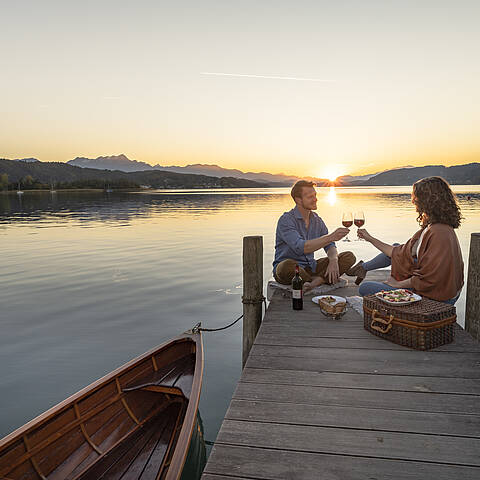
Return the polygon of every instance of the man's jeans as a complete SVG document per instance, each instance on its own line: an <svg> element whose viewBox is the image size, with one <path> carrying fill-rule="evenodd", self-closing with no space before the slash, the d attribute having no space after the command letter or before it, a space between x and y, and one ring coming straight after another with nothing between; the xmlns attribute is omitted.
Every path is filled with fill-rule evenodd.
<svg viewBox="0 0 480 480"><path fill-rule="evenodd" d="M277 282L286 285L290 285L295 274L295 266L298 262L292 259L287 259L280 262L276 267L274 273L274 277ZM324 257L317 260L316 269L314 273L309 267L305 268L300 267L300 276L304 282L308 282L312 281L313 277L320 276L324 278L328 283L328 279L325 278L325 274L329 261L328 257ZM351 268L355 262L356 258L352 252L343 252L338 255L339 275L341 275Z"/></svg>

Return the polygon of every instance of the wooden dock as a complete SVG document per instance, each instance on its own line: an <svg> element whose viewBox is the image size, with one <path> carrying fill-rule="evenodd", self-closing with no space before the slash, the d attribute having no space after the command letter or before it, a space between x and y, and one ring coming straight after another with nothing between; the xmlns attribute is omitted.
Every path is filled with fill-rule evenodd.
<svg viewBox="0 0 480 480"><path fill-rule="evenodd" d="M266 479L271 480L326 480L401 479L463 480L480 478L480 346L461 327L457 328L455 343L428 352L421 352L398 346L370 334L363 329L363 319L352 308L338 321L325 318L307 296L304 302L304 311L291 310L291 300L276 292L269 306L245 366L202 477L206 480ZM346 287L333 293L345 296L358 294L356 287Z"/></svg>

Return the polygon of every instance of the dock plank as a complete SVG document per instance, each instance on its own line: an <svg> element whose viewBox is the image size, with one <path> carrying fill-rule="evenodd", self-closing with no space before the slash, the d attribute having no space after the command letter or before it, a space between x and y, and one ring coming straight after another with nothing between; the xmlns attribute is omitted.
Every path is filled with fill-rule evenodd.
<svg viewBox="0 0 480 480"><path fill-rule="evenodd" d="M328 387L295 386L268 384L247 383L239 382L233 396L234 399L250 400L268 402L280 402L307 405L331 405L352 406L372 408L379 408L387 410L407 410L423 412L480 414L480 397L476 396L448 394L434 394L421 392L384 391Z"/></svg>
<svg viewBox="0 0 480 480"><path fill-rule="evenodd" d="M390 360L388 356L381 356L371 360L352 360L352 356L348 359L325 355L326 358L298 357L259 355L250 354L246 366L250 368L269 368L280 370L321 371L353 373L364 373L388 375L407 375L480 379L480 365L476 362L441 362L437 361L433 362L418 363Z"/></svg>
<svg viewBox="0 0 480 480"><path fill-rule="evenodd" d="M351 338L327 338L323 336L316 337L311 335L300 336L297 331L297 335L293 335L281 334L273 335L266 333L262 334L256 345L275 345L299 347L334 348L391 350L404 351L405 347L384 340L378 337L371 335L353 339ZM442 352L464 352L480 353L480 345L473 340L469 335L458 335L453 343L441 346L429 352L431 353Z"/></svg>
<svg viewBox="0 0 480 480"><path fill-rule="evenodd" d="M382 357L383 351L372 348L367 349L355 348L321 347L274 345L266 345L256 343L251 350L251 355L265 355L271 357L275 356L311 358L320 359L330 358L339 359L346 359L353 362L366 360L385 361L386 357ZM388 362L402 362L428 364L437 364L443 367L449 363L466 363L475 367L480 367L479 357L477 353L469 352L421 351L412 350L404 348L400 350L393 350L388 353Z"/></svg>
<svg viewBox="0 0 480 480"><path fill-rule="evenodd" d="M434 377L427 377L408 375L382 375L363 373L353 373L318 371L286 370L280 370L260 368L244 368L242 376L242 382L287 385L302 385L347 388L355 388L375 390L385 390L459 394L468 395L480 395L480 382L476 379Z"/></svg>
<svg viewBox="0 0 480 480"><path fill-rule="evenodd" d="M226 445L216 444L213 449L202 480L230 480L232 475L238 478L269 480L413 480L419 479L452 480L456 479L469 480L477 480L479 469L474 467L385 459L312 453Z"/></svg>
<svg viewBox="0 0 480 480"><path fill-rule="evenodd" d="M480 467L480 439L476 438L453 437L391 432L381 432L301 425L285 425L281 424L231 420L225 418L217 439L218 443L224 444L248 446L253 445L264 448L273 448L291 451L297 451L343 455L351 455L378 458L385 458L401 460L410 460Z"/></svg>
<svg viewBox="0 0 480 480"><path fill-rule="evenodd" d="M455 436L480 437L480 415L469 415L411 411L405 410L386 410L378 408L360 408L356 406L322 405L319 409L319 405L302 404L300 409L298 403L265 402L233 399L225 417L231 420L244 420L268 423L276 423L298 425L323 426L355 429L412 433L424 433Z"/></svg>

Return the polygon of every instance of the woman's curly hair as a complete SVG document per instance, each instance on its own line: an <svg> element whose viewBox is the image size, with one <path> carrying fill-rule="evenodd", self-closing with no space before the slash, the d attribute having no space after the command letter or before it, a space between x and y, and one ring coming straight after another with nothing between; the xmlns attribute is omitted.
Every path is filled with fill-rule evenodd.
<svg viewBox="0 0 480 480"><path fill-rule="evenodd" d="M450 187L447 181L440 177L433 176L422 179L413 184L412 201L416 207L418 214L417 220L423 228L430 224L441 223L449 225L454 228L458 228L463 218L455 196Z"/></svg>

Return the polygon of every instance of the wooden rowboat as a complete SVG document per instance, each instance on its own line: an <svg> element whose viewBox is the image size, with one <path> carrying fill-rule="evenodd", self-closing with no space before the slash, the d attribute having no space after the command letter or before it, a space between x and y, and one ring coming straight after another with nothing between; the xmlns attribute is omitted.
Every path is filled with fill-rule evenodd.
<svg viewBox="0 0 480 480"><path fill-rule="evenodd" d="M203 351L201 333L195 329L136 358L75 394L10 434L0 441L0 479L17 480L127 480L131 479L148 480L175 480L181 477L192 434L198 426L196 422L203 372Z"/></svg>

